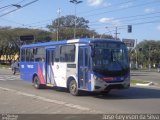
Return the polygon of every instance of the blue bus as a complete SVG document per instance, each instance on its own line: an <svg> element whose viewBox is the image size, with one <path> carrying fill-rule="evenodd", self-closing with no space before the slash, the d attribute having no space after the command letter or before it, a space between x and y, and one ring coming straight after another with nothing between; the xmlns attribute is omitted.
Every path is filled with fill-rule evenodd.
<svg viewBox="0 0 160 120"><path fill-rule="evenodd" d="M55 87L54 86L67 88L72 95L79 95L81 90L88 91L100 92L104 92L108 93L111 89L125 89L130 87L130 70L129 65L128 52L127 48L123 42L117 40L103 39L98 39L85 38L81 39L65 40L64 41L40 43L27 45L23 45L20 50L20 78L27 81L32 82L35 88L39 89L45 86Z"/></svg>

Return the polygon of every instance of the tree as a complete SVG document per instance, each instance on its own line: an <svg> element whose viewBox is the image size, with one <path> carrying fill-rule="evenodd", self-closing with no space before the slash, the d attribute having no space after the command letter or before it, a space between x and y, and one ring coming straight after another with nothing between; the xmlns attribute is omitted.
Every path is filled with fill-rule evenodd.
<svg viewBox="0 0 160 120"><path fill-rule="evenodd" d="M160 41L150 40L145 40L143 41L138 44L136 49L138 50L138 63L144 65L142 66L148 67L150 63L153 67L154 63L156 66L159 62L160 64Z"/></svg>
<svg viewBox="0 0 160 120"><path fill-rule="evenodd" d="M50 41L52 38L51 33L47 31L36 29L20 28L3 27L0 27L0 58L1 56L5 56L7 57L7 61L11 61L16 54L19 54L19 49L22 44L22 43L19 38L20 36L25 35L33 35L35 36L35 40L34 41L30 41L30 43L39 42L43 42Z"/></svg>
<svg viewBox="0 0 160 120"><path fill-rule="evenodd" d="M67 29L71 29L72 27L72 30L75 26L75 16L73 15L66 15L68 16L63 16L54 20L52 23L52 25L48 25L47 27L50 31L54 32L57 31L57 28L61 29L65 29L63 28ZM83 17L76 17L76 25L77 29L82 29L82 28L86 29L89 28L88 25L89 21L84 19Z"/></svg>
<svg viewBox="0 0 160 120"><path fill-rule="evenodd" d="M57 37L57 30L58 32L59 40L70 39L72 39L74 34L75 22L75 16L73 15L66 15L68 16L63 16L54 20L51 25L48 25L47 27L53 34L54 39L58 38ZM84 19L83 17L76 17L76 38L87 38L85 37L90 38L95 37L100 38L102 35L101 35L97 33L93 30L90 30L88 25L89 23L89 21ZM113 37L108 35L104 35L103 34L103 38L113 38Z"/></svg>
<svg viewBox="0 0 160 120"><path fill-rule="evenodd" d="M53 35L56 39L57 33L58 30L59 34L59 39L61 40L65 39L69 39L73 38L73 36L75 25L75 16L73 15L66 15L68 16L63 16L54 20L51 25L48 25L47 27L52 33L53 31ZM84 35L89 36L89 35L88 33L87 35L85 34L89 32L88 27L89 29L88 25L89 21L84 19L83 17L76 17L76 37L81 37L83 36L84 38Z"/></svg>

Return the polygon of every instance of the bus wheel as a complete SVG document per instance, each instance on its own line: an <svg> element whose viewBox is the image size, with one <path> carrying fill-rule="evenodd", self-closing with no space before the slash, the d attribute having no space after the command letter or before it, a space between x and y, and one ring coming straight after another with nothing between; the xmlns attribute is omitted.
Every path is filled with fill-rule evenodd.
<svg viewBox="0 0 160 120"><path fill-rule="evenodd" d="M33 84L36 89L40 89L41 87L38 76L35 76L33 80Z"/></svg>
<svg viewBox="0 0 160 120"><path fill-rule="evenodd" d="M79 94L78 88L75 80L71 80L69 84L69 92L74 96L78 96Z"/></svg>
<svg viewBox="0 0 160 120"><path fill-rule="evenodd" d="M16 69L14 67L12 70L13 75L17 74L16 73Z"/></svg>

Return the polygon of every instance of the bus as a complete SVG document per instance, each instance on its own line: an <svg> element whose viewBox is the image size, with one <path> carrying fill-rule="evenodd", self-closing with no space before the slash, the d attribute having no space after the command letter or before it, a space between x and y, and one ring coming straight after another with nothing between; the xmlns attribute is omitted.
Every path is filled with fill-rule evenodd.
<svg viewBox="0 0 160 120"><path fill-rule="evenodd" d="M27 81L31 82L35 88L39 89L46 86L53 87L58 87L67 88L71 94L75 96L79 95L80 91L103 92L109 93L108 92L113 89L126 89L130 87L130 72L128 54L128 50L125 44L118 40L104 39L80 38L82 39L64 40L65 41L51 42L39 43L27 45L22 45L20 51L20 78Z"/></svg>

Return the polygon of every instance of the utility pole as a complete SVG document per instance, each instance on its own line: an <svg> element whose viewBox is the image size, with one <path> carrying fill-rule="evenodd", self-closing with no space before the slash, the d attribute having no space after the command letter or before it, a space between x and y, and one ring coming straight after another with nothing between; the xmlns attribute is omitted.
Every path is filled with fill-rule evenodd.
<svg viewBox="0 0 160 120"><path fill-rule="evenodd" d="M75 4L75 12L74 25L75 23L74 32L74 40L76 37L76 5L82 3L83 1L74 0L70 0L71 3Z"/></svg>
<svg viewBox="0 0 160 120"><path fill-rule="evenodd" d="M138 69L138 59L137 46L137 38L136 41L136 47L135 45L136 50L135 48L136 54L136 69Z"/></svg>
<svg viewBox="0 0 160 120"><path fill-rule="evenodd" d="M149 66L148 67L150 72L151 67L150 60L150 54L151 46L149 46L149 53L148 64Z"/></svg>
<svg viewBox="0 0 160 120"><path fill-rule="evenodd" d="M118 37L117 38L118 34L121 34L119 33L118 32L118 27L116 26L115 30L115 34L114 32L116 41Z"/></svg>
<svg viewBox="0 0 160 120"><path fill-rule="evenodd" d="M57 24L57 42L59 39L59 33L60 21L59 22L60 18L61 9L59 8L57 11L58 16L57 14L58 18L57 21L58 19Z"/></svg>

